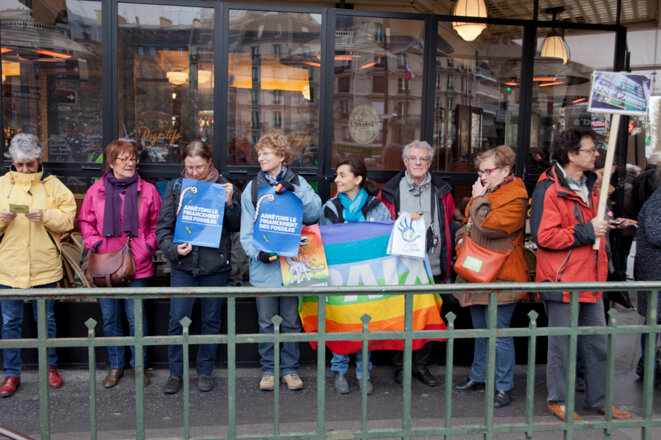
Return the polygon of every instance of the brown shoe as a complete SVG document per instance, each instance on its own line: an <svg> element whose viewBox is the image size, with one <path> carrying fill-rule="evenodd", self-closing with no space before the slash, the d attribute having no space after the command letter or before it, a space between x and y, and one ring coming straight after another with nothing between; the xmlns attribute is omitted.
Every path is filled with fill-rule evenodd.
<svg viewBox="0 0 661 440"><path fill-rule="evenodd" d="M290 373L292 374L283 375L282 378L283 382L286 383L289 390L299 390L303 389L304 385L302 381L299 376L295 373Z"/></svg>
<svg viewBox="0 0 661 440"><path fill-rule="evenodd" d="M20 385L20 377L12 376L6 376L0 388L0 397L4 398L12 396Z"/></svg>
<svg viewBox="0 0 661 440"><path fill-rule="evenodd" d="M110 388L114 387L118 384L119 380L124 374L122 369L115 370L110 370L105 378L103 380L101 385L105 388Z"/></svg>
<svg viewBox="0 0 661 440"><path fill-rule="evenodd" d="M631 418L631 414L617 408L617 407L613 406L612 409L612 418L615 419L629 419ZM596 411L604 416L606 411L605 408L602 408Z"/></svg>
<svg viewBox="0 0 661 440"><path fill-rule="evenodd" d="M559 419L565 422L565 413L566 409L565 405L562 405L558 403L548 403L547 408ZM574 413L574 421L581 421L584 419L575 412Z"/></svg>

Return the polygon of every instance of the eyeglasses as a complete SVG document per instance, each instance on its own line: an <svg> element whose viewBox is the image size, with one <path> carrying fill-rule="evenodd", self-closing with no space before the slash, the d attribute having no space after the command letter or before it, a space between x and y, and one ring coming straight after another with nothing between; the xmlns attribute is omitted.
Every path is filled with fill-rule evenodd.
<svg viewBox="0 0 661 440"><path fill-rule="evenodd" d="M204 171L207 168L209 164L207 162L207 164L196 166L191 167L187 166L186 165L185 169L189 174L196 172L197 173Z"/></svg>
<svg viewBox="0 0 661 440"><path fill-rule="evenodd" d="M482 170L478 170L477 172L478 176L488 176L493 172L496 170L500 169L500 167L494 167L494 168Z"/></svg>
<svg viewBox="0 0 661 440"><path fill-rule="evenodd" d="M136 164L139 162L139 159L134 157L117 157L116 160L123 164L127 163L128 162Z"/></svg>
<svg viewBox="0 0 661 440"><path fill-rule="evenodd" d="M592 148L590 149L578 149L579 152L588 152L589 154L593 154L597 153L598 149L596 148Z"/></svg>
<svg viewBox="0 0 661 440"><path fill-rule="evenodd" d="M426 163L430 161L430 158L428 157L423 157L407 156L407 160L411 162L417 162Z"/></svg>

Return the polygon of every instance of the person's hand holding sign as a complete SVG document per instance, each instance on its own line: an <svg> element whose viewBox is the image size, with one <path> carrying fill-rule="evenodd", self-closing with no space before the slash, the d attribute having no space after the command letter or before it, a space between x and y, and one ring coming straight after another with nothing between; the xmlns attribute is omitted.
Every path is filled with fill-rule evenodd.
<svg viewBox="0 0 661 440"><path fill-rule="evenodd" d="M222 184L226 191L226 195L225 204L227 205L231 205L232 201L233 193L233 186L231 183Z"/></svg>
<svg viewBox="0 0 661 440"><path fill-rule="evenodd" d="M266 264L268 264L278 260L278 256L274 253L273 252L269 253L268 252L260 251L260 252L257 257L258 260Z"/></svg>
<svg viewBox="0 0 661 440"><path fill-rule="evenodd" d="M193 248L191 244L192 243L185 243L177 245L177 251L178 255L182 256L186 256L187 255L191 252Z"/></svg>
<svg viewBox="0 0 661 440"><path fill-rule="evenodd" d="M281 194L287 191L289 191L293 193L295 192L295 187L292 183L287 181L283 181L276 186L275 191L276 194Z"/></svg>
<svg viewBox="0 0 661 440"><path fill-rule="evenodd" d="M26 217L29 221L38 223L42 221L43 219L43 211L39 209L33 209L28 211L25 215Z"/></svg>
<svg viewBox="0 0 661 440"><path fill-rule="evenodd" d="M0 220L5 223L9 223L15 219L17 214L15 211L7 210L1 210L0 213Z"/></svg>

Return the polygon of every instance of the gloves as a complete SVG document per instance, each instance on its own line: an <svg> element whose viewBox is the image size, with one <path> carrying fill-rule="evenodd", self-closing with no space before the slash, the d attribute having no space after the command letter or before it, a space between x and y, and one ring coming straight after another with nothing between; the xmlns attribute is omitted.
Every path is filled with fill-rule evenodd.
<svg viewBox="0 0 661 440"><path fill-rule="evenodd" d="M274 253L268 253L261 251L260 252L257 257L258 260L266 264L272 263L278 259L277 255Z"/></svg>
<svg viewBox="0 0 661 440"><path fill-rule="evenodd" d="M283 181L276 186L275 190L276 194L281 194L285 192L286 191L295 192L295 187L292 183L287 181Z"/></svg>

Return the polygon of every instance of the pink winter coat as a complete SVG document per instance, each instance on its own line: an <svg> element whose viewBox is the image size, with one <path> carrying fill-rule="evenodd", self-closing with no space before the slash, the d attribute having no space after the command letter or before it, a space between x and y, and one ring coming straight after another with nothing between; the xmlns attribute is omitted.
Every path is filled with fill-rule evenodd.
<svg viewBox="0 0 661 440"><path fill-rule="evenodd" d="M158 246L155 230L162 202L159 193L153 185L139 178L138 183L139 211L138 218L138 237L132 238L131 246L136 266L136 279L151 277L154 273L152 257ZM105 204L105 189L102 177L89 188L85 196L78 218L78 225L84 240L84 246L92 251L96 249L97 253L105 253L120 249L125 243L127 239L124 231L121 237L103 237L102 233ZM124 198L122 194L122 205Z"/></svg>

